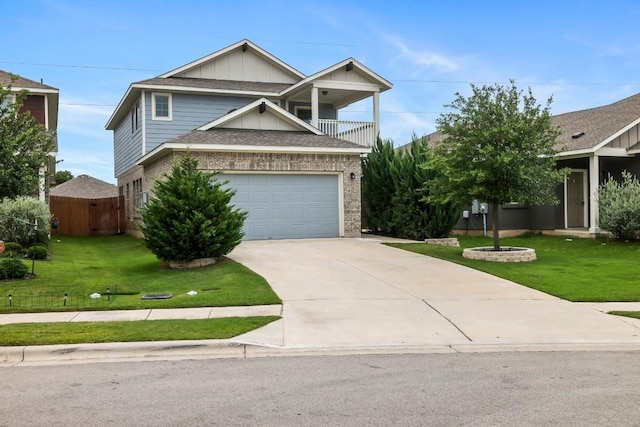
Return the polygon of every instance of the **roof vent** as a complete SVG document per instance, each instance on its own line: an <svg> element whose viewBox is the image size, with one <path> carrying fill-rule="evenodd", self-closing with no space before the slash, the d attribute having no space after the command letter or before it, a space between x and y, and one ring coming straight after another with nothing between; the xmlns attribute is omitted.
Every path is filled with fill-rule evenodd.
<svg viewBox="0 0 640 427"><path fill-rule="evenodd" d="M583 136L584 134L585 136L585 132L581 131L581 132L574 133L571 137L573 138L571 139L577 139Z"/></svg>

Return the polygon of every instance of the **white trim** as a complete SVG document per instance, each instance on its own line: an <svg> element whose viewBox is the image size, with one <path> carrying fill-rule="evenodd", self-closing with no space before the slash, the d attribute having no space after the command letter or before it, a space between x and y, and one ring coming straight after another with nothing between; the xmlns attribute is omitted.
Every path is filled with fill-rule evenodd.
<svg viewBox="0 0 640 427"><path fill-rule="evenodd" d="M591 151L595 152L602 148L609 143L621 135L637 125L640 124L640 118L637 119L630 123L613 134L600 143L595 146Z"/></svg>
<svg viewBox="0 0 640 427"><path fill-rule="evenodd" d="M49 94L59 94L59 90L57 89L48 89L32 88L22 87L12 86L11 89L12 92L19 92L24 90L25 91L29 92L30 95Z"/></svg>
<svg viewBox="0 0 640 427"><path fill-rule="evenodd" d="M283 96L294 92L306 84L313 83L320 81L320 77L328 74L344 66L350 62L353 62L355 68L360 72L368 76L372 80L377 81L378 84L375 89L382 91L391 89L393 85L388 81L375 73L353 58L348 58L332 66L305 78L305 79L284 90L280 94ZM351 84L348 89L352 89L359 84ZM332 81L324 80L325 84Z"/></svg>
<svg viewBox="0 0 640 427"><path fill-rule="evenodd" d="M313 82L313 87L321 89L346 90L352 91L371 92L379 92L379 86L374 84L366 83L357 83L336 81L322 80L318 80Z"/></svg>
<svg viewBox="0 0 640 427"><path fill-rule="evenodd" d="M142 151L141 156L145 155L146 149L146 91L142 89L139 100L141 101L141 143Z"/></svg>
<svg viewBox="0 0 640 427"><path fill-rule="evenodd" d="M617 157L632 157L629 152L626 148L614 148L605 146L595 151L596 156Z"/></svg>
<svg viewBox="0 0 640 427"><path fill-rule="evenodd" d="M136 165L142 165L150 161L165 151L220 152L239 152L262 153L280 153L303 154L367 154L371 152L371 148L366 147L350 148L316 147L301 147L297 146L291 147L284 146L280 147L268 146L227 145L217 144L170 143L163 143L137 161Z"/></svg>
<svg viewBox="0 0 640 427"><path fill-rule="evenodd" d="M45 130L49 131L50 130L49 123L49 98L48 94L44 94L44 105L45 125Z"/></svg>
<svg viewBox="0 0 640 427"><path fill-rule="evenodd" d="M317 135L324 135L321 131L302 120L265 98L261 98L257 100L221 117L198 128L195 130L204 131L217 127L223 127L223 125L259 107L263 102L270 112L298 127L302 130L306 130Z"/></svg>
<svg viewBox="0 0 640 427"><path fill-rule="evenodd" d="M151 94L152 116L152 120L165 121L172 121L172 94L165 92L152 92ZM167 97L168 99L168 116L156 116L156 96Z"/></svg>
<svg viewBox="0 0 640 427"><path fill-rule="evenodd" d="M588 206L589 202L588 195L588 169L571 169L571 173L577 172L575 173L581 172L583 175L583 198L584 202L583 211L583 223L582 227L587 227L588 221ZM568 195L567 180L570 176L567 176L564 181L564 228L567 229L569 228L568 223Z"/></svg>
<svg viewBox="0 0 640 427"><path fill-rule="evenodd" d="M599 185L599 175L600 173L599 156L593 154L589 159L589 182L590 196L588 200L589 206L589 232L592 234L598 234L600 231L598 222L599 206L597 198L597 194Z"/></svg>
<svg viewBox="0 0 640 427"><path fill-rule="evenodd" d="M305 79L305 75L268 52L264 50L247 39L243 39L243 40L196 60L168 72L159 76L161 78L167 78L191 69L218 57L220 57L234 50L239 48L246 43L250 47L257 53L276 65L301 79Z"/></svg>

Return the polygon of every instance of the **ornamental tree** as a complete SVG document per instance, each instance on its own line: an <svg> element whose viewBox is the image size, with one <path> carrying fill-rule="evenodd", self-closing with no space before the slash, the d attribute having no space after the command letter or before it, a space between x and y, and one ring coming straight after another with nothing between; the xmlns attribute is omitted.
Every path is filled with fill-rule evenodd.
<svg viewBox="0 0 640 427"><path fill-rule="evenodd" d="M42 124L37 123L29 111L23 111L22 107L28 92L24 90L17 93L12 93L11 86L3 87L0 83L0 200L7 197L12 198L19 196L38 196L40 181L40 170L47 165L50 160L50 153L55 150L55 140L53 135L47 132Z"/></svg>
<svg viewBox="0 0 640 427"><path fill-rule="evenodd" d="M435 146L435 155L426 166L443 172L442 178L432 182L430 196L440 200L450 200L468 204L474 199L488 203L494 250L500 250L498 209L501 204L514 202L533 205L554 204L558 202L554 187L563 182L565 171L556 169L557 141L561 131L552 123L550 109L552 98L548 99L544 107L538 104L530 89L525 93L517 89L512 80L509 86L493 85L479 87L471 84L472 94L468 98L456 92L456 98L451 104L444 106L454 110L440 116L437 121L438 130L445 138Z"/></svg>
<svg viewBox="0 0 640 427"><path fill-rule="evenodd" d="M154 195L143 209L142 216L144 224L141 228L144 234L146 246L162 261L190 261L201 258L217 258L227 254L240 243L243 236L243 226L247 213L237 209L230 203L235 191L224 187L224 182L217 181L216 174L198 170L198 160L188 154L174 164L170 174L164 174L162 179L155 182L152 191Z"/></svg>

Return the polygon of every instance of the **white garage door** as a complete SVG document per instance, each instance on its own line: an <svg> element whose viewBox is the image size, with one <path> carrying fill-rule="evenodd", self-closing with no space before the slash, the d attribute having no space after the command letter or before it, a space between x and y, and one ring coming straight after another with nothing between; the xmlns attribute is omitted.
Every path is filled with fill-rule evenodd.
<svg viewBox="0 0 640 427"><path fill-rule="evenodd" d="M217 179L229 181L229 186L237 191L231 202L237 207L248 212L244 228L246 240L281 239L327 237L339 237L339 188L337 175L322 175L234 174L220 174Z"/></svg>

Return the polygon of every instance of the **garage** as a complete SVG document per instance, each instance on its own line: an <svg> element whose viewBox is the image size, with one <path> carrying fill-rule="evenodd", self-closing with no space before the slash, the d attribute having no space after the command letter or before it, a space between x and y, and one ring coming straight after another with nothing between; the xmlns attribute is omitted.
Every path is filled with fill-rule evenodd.
<svg viewBox="0 0 640 427"><path fill-rule="evenodd" d="M228 185L237 191L231 202L237 207L249 213L244 226L245 240L288 239L330 237L340 237L340 201L339 176L335 174L219 174L218 179L228 181Z"/></svg>

